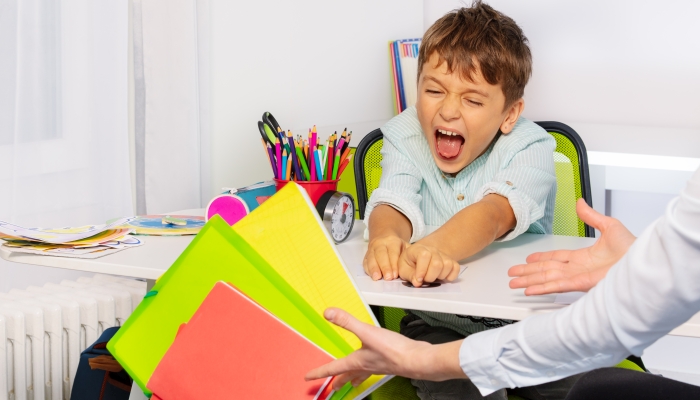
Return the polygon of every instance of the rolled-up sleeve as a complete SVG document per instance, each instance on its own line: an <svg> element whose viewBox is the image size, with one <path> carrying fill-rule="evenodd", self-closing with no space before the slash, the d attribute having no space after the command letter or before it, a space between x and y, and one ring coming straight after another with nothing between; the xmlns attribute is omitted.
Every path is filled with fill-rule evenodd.
<svg viewBox="0 0 700 400"><path fill-rule="evenodd" d="M419 171L407 156L401 153L390 141L385 138L381 152L383 158L381 163L382 171L379 187L372 192L365 211L365 221L366 227L364 235L368 241L368 224L370 216L375 207L382 204L389 205L406 216L412 225L412 233L411 242L418 240L425 235L426 228L423 214L420 207L422 197L419 193L421 187L422 179Z"/></svg>
<svg viewBox="0 0 700 400"><path fill-rule="evenodd" d="M497 194L507 198L516 218L516 225L514 229L498 240L505 241L513 239L527 231L535 233L551 233L552 215L546 215L547 203L554 202L554 194L556 190L556 178L554 164L553 153L556 143L552 137L545 132L541 139L530 143L512 155L507 161L507 165L494 176L492 180L481 186L477 191L475 198L475 202L482 200L486 195Z"/></svg>

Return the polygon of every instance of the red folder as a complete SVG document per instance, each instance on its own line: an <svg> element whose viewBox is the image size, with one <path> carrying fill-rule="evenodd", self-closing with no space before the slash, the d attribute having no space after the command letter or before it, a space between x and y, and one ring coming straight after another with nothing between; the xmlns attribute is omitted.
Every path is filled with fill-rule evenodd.
<svg viewBox="0 0 700 400"><path fill-rule="evenodd" d="M173 343L155 370L147 385L157 399L167 400L222 399L278 399L321 400L327 398L328 391L323 392L330 380L305 382L304 375L310 370L335 359L229 284L218 282L188 323L182 326Z"/></svg>

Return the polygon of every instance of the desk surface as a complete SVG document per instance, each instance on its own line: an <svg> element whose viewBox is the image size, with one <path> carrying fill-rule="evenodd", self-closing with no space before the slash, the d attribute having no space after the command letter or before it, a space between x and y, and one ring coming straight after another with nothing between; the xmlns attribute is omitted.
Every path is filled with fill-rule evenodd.
<svg viewBox="0 0 700 400"><path fill-rule="evenodd" d="M507 269L513 265L524 262L526 256L534 252L556 249L575 249L591 245L596 239L561 236L525 234L509 242L493 244L465 261L467 268L456 281L438 289L411 289L402 287L398 282L373 281L363 273L361 264L367 245L362 239L362 224L358 224L347 242L339 245L338 249L360 290L369 304L496 318L520 320L532 315L558 309L564 306L554 303L555 295L526 297L521 290L513 290L508 287ZM9 261L28 264L149 279L157 279L176 259L189 244L194 236L174 237L151 237L143 237L144 245L93 260L67 258L18 253L12 254L0 246L0 257ZM673 331L673 335L700 337L700 313Z"/></svg>

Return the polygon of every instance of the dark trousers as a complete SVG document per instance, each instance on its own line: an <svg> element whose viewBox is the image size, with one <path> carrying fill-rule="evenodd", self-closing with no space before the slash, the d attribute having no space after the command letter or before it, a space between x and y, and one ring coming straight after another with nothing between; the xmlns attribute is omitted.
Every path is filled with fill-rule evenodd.
<svg viewBox="0 0 700 400"><path fill-rule="evenodd" d="M456 379L439 382L411 380L412 384L416 387L418 396L423 400L461 400L484 399L474 384L468 379ZM416 315L409 314L402 319L400 326L400 333L409 338L434 344L440 344L464 339L463 335L450 329L442 327L432 327ZM577 375L556 381L529 387L512 389L507 392L532 400L561 400L565 399L571 388L581 375ZM484 398L488 400L507 400L506 390L501 389Z"/></svg>
<svg viewBox="0 0 700 400"><path fill-rule="evenodd" d="M601 400L651 400L668 399L673 400L700 399L700 387L646 373L618 368L606 368L592 371L583 375L572 388L565 400L586 400L590 399Z"/></svg>

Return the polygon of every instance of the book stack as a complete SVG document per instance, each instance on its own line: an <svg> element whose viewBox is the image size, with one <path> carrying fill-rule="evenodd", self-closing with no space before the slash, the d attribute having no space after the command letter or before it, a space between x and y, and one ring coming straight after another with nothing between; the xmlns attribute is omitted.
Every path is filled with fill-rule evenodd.
<svg viewBox="0 0 700 400"><path fill-rule="evenodd" d="M328 306L342 307L360 320L378 326L376 319L358 291L306 192L291 182L232 227L216 216L211 219L183 253L160 279L108 345L110 351L146 394L161 400L199 398L312 399L352 399L364 397L391 377L373 376L358 387L348 385L333 393L329 380L305 383L304 376L311 368L349 354L362 346L357 337L325 320L322 313Z"/></svg>
<svg viewBox="0 0 700 400"><path fill-rule="evenodd" d="M418 57L421 39L406 39L389 42L389 50L392 68L394 95L393 97L395 113L399 114L409 107L415 105L417 99Z"/></svg>

